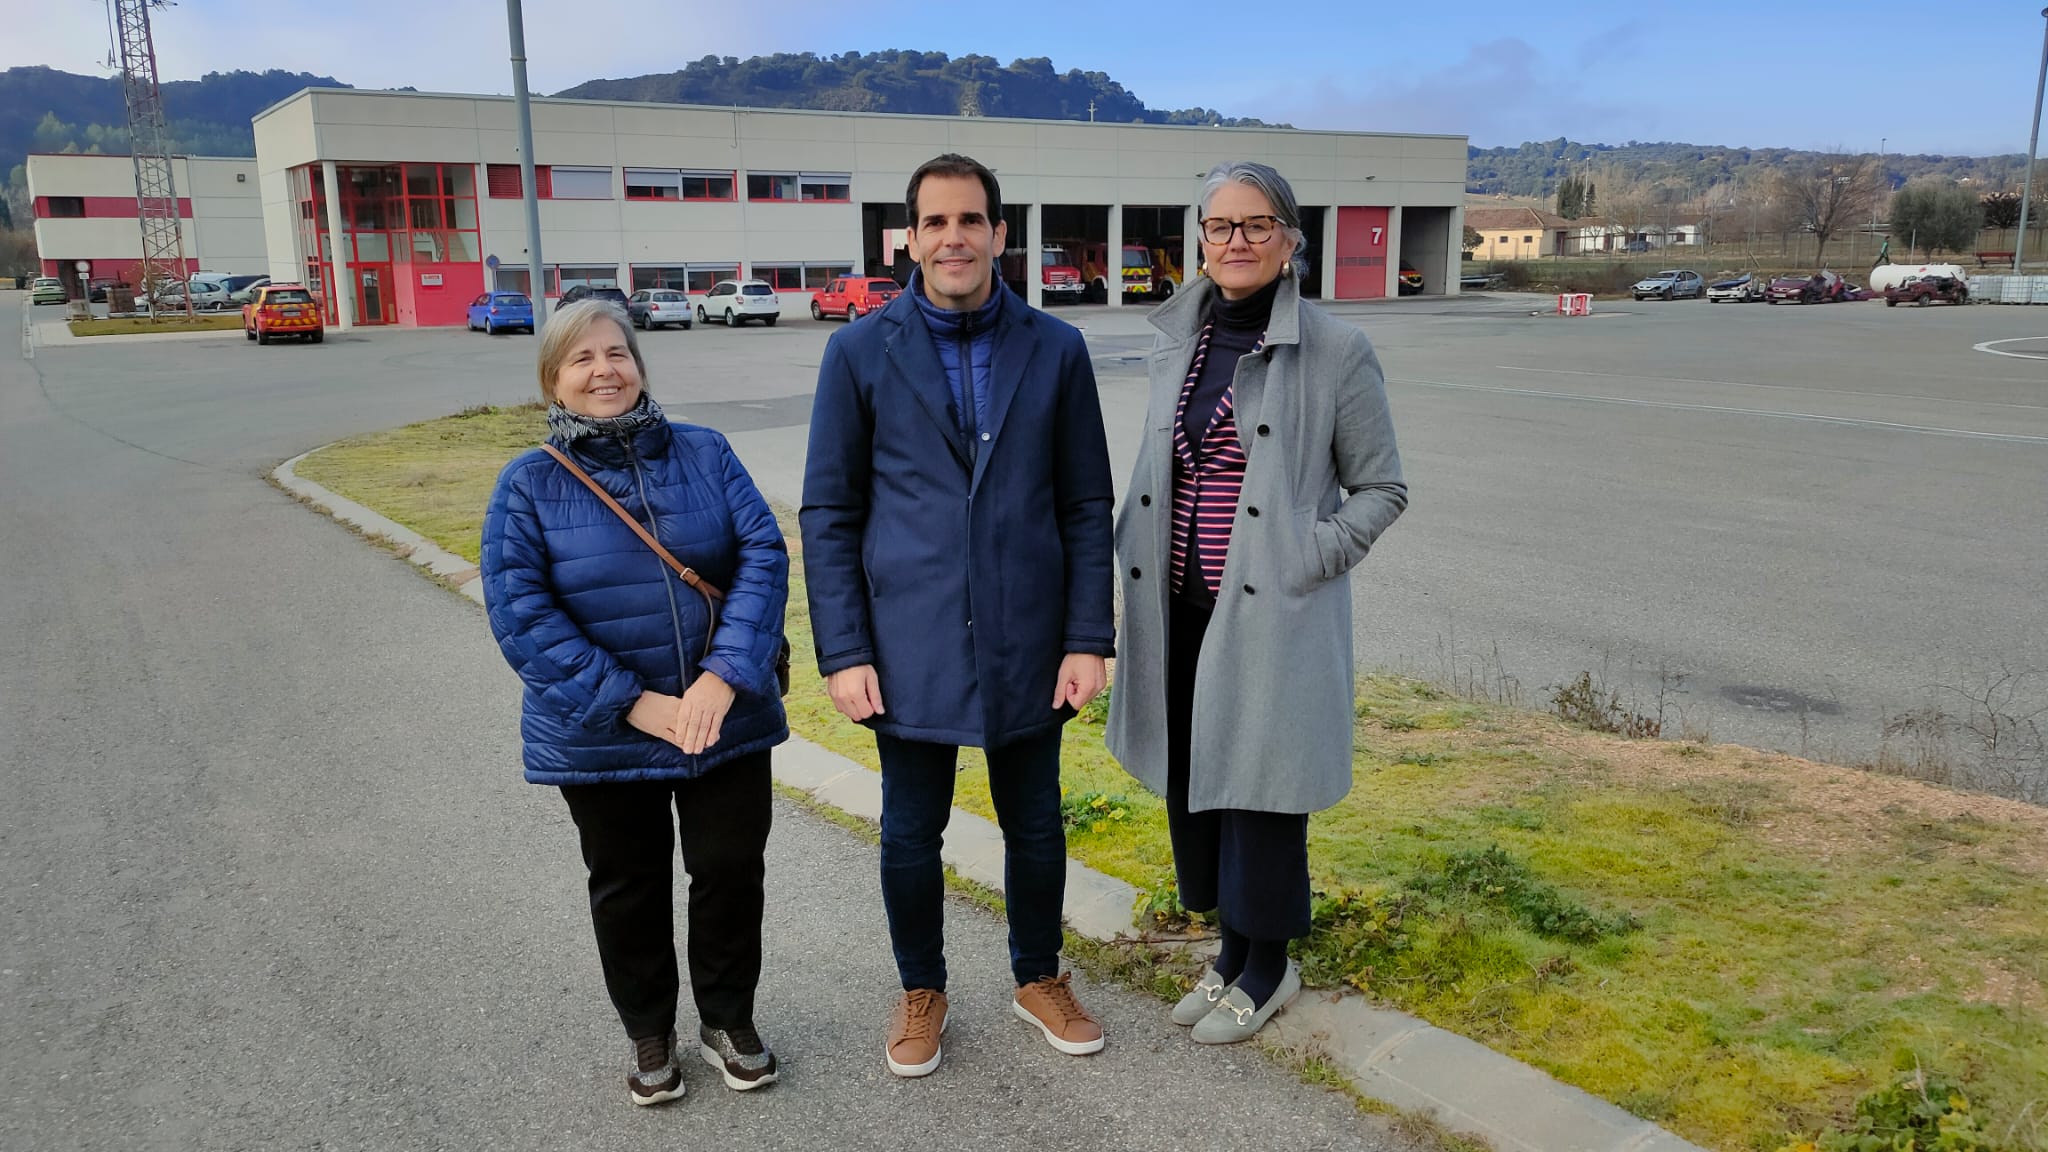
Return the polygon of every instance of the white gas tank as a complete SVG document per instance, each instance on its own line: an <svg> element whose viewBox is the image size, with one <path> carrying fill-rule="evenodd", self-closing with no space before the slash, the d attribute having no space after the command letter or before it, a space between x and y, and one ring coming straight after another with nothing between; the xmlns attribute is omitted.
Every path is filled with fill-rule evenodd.
<svg viewBox="0 0 2048 1152"><path fill-rule="evenodd" d="M1967 280L1967 271L1960 266L1953 264L1923 264L1919 265L1885 264L1874 268L1870 274L1869 288L1880 292L1896 287L1913 278L1933 276L1937 277L1944 276Z"/></svg>

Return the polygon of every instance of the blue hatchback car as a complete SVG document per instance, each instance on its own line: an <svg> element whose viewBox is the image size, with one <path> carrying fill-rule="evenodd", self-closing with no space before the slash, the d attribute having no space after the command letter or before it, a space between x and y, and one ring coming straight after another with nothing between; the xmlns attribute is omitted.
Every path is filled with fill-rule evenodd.
<svg viewBox="0 0 2048 1152"><path fill-rule="evenodd" d="M526 295L515 292L489 292L478 297L468 308L468 328L473 331L481 330L491 334L517 329L533 334L535 323L531 301Z"/></svg>

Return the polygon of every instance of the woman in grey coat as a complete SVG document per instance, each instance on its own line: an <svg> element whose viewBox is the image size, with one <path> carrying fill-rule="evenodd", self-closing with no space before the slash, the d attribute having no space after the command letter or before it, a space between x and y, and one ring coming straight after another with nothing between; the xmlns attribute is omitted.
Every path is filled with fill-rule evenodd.
<svg viewBox="0 0 2048 1152"><path fill-rule="evenodd" d="M1114 532L1125 610L1107 738L1110 750L1140 782L1166 799L1181 900L1191 911L1217 911L1222 939L1219 957L1172 1015L1202 1043L1230 1043L1250 1038L1300 990L1299 976L1285 949L1309 930L1307 815L1338 803L1351 786L1354 712L1349 572L1404 509L1407 500L1379 363L1364 333L1300 299L1300 213L1291 186L1268 165L1245 162L1217 165L1204 182L1200 210L1205 276L1157 310L1145 436Z"/></svg>

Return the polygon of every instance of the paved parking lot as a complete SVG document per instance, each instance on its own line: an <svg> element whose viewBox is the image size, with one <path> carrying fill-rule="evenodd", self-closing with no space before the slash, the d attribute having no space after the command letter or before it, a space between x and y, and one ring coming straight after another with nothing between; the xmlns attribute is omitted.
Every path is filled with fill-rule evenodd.
<svg viewBox="0 0 2048 1152"><path fill-rule="evenodd" d="M1890 310L1877 303L1799 307L1603 303L1593 318L1557 319L1541 297L1490 296L1338 306L1372 335L1386 368L1414 503L1355 581L1360 666L1516 684L1529 702L1581 671L1593 671L1654 708L1663 683L1668 718L1721 739L1858 758L1874 752L1883 718L2004 669L2048 669L2048 359L2048 311L1989 306ZM184 429L190 390L226 391L300 436L300 446L477 404L532 397L531 337L392 331L333 336L320 348L204 342L46 347L43 359L53 397L69 411L171 454L204 429ZM673 330L644 337L655 394L673 413L727 430L772 498L796 501L814 371L834 323L791 317L775 328ZM1121 481L1144 408L1145 309L1060 309L1088 332Z"/></svg>

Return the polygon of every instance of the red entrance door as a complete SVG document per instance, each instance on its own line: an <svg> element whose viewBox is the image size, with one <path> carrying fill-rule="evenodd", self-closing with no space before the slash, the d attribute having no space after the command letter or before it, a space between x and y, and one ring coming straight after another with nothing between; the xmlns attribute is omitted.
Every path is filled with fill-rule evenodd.
<svg viewBox="0 0 2048 1152"><path fill-rule="evenodd" d="M1386 295L1389 207L1340 207L1337 214L1335 294L1337 299L1365 299L1382 297Z"/></svg>
<svg viewBox="0 0 2048 1152"><path fill-rule="evenodd" d="M395 302L391 268L389 264L358 266L356 270L356 322L361 325L393 324L395 317Z"/></svg>

